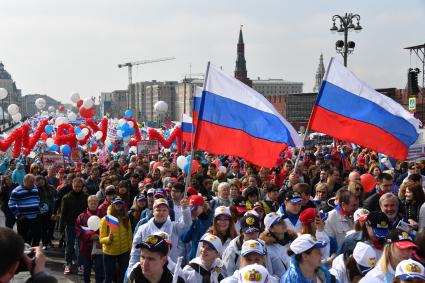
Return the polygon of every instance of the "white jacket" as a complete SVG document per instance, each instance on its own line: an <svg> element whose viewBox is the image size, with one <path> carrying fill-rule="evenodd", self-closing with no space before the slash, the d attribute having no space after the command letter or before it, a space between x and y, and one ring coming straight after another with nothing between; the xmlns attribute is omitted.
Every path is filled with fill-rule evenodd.
<svg viewBox="0 0 425 283"><path fill-rule="evenodd" d="M230 241L230 242L226 249L224 251L222 256L223 266L223 275L225 276L229 276L234 273L235 270L238 269L240 260L240 248L237 247L237 241L239 240L239 236Z"/></svg>
<svg viewBox="0 0 425 283"><path fill-rule="evenodd" d="M183 275L186 282L202 282L202 278L201 274L194 269L188 264L183 268L183 272L182 275ZM210 277L211 279L210 283L219 283L218 278L219 274L221 273L222 267L222 263L221 259L217 258L214 262L211 267L211 273ZM193 259L188 263L195 263L207 270L203 264L202 263L200 257L197 257Z"/></svg>
<svg viewBox="0 0 425 283"><path fill-rule="evenodd" d="M288 247L289 249L289 244L288 244L284 246L280 244L276 243L272 243L274 244L270 244L266 245L267 249L267 257L270 261L272 267L268 270L270 274L278 278L279 278L285 273L289 266L290 262L290 258L287 253Z"/></svg>
<svg viewBox="0 0 425 283"><path fill-rule="evenodd" d="M335 276L339 283L350 283L349 279L348 279L345 265L343 257L345 255L341 254L334 259L332 263L332 267L329 271L331 274Z"/></svg>
<svg viewBox="0 0 425 283"><path fill-rule="evenodd" d="M377 265L362 278L359 282L360 283L391 283L393 278L395 277L395 272L391 266L392 265L389 265L389 269L387 273L385 275L381 269L378 261Z"/></svg>
<svg viewBox="0 0 425 283"><path fill-rule="evenodd" d="M329 237L335 237L337 241L338 245L340 248L344 240L347 232L351 230L352 230L353 224L353 220L340 214L335 209L331 211L330 210L328 217L328 218L325 223L325 227L324 230Z"/></svg>
<svg viewBox="0 0 425 283"><path fill-rule="evenodd" d="M133 241L132 248L130 256L129 266L134 266L134 264L140 260L140 249L135 248L137 244L142 243L145 238L157 232L162 231L167 233L170 237L172 244L172 248L169 256L175 263L177 260L177 248L180 236L189 229L192 224L192 220L190 211L188 208L182 211L182 217L177 221L172 222L169 217L160 229L157 228L154 223L154 218L152 218L146 223L139 227L134 236Z"/></svg>

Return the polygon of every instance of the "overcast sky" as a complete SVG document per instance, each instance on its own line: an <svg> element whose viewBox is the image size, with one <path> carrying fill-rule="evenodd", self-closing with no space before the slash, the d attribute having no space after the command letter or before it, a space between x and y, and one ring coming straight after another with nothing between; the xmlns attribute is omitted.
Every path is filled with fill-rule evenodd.
<svg viewBox="0 0 425 283"><path fill-rule="evenodd" d="M304 92L311 92L320 53L324 53L325 67L332 55L342 61L341 55L335 53L335 41L343 37L329 32L332 15L348 12L361 14L362 33L349 33L349 39L356 42L355 53L349 56L348 65L360 78L375 88L390 87L403 88L406 84L407 68L421 66L415 55L411 57L404 47L425 43L425 33L423 21L425 13L425 0L400 1L396 0L353 0L349 1L333 0L296 1L276 0L209 0L131 0L110 1L106 0L21 0L17 1L2 1L0 7L0 59L16 81L23 94L40 93L49 95L64 102L69 102L71 93L77 91L82 97L99 96L100 92L127 88L128 78L126 69L118 69L117 64L130 61L175 56L176 60L143 65L134 68L133 82L148 80L181 80L190 70L191 64L193 73L204 72L208 61L222 67L227 72L233 74L236 57L236 46L240 24L243 28L248 74L250 78L279 78L304 83Z"/></svg>

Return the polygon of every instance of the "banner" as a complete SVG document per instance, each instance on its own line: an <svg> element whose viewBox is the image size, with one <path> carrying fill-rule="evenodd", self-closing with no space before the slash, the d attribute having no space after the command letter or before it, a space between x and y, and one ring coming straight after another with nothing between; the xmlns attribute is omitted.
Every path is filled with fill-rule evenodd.
<svg viewBox="0 0 425 283"><path fill-rule="evenodd" d="M44 168L44 169L48 169L51 166L58 168L64 168L65 166L64 156L63 155L59 155L52 153L47 153L42 155L42 160Z"/></svg>
<svg viewBox="0 0 425 283"><path fill-rule="evenodd" d="M160 154L159 153L158 141L156 140L142 140L144 141L139 141L137 144L137 154L152 155Z"/></svg>

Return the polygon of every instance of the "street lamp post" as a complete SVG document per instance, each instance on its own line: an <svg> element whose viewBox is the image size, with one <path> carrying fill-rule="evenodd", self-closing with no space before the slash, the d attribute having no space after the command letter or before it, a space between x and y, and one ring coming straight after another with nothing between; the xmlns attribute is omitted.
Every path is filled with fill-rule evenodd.
<svg viewBox="0 0 425 283"><path fill-rule="evenodd" d="M348 32L353 30L359 32L363 29L360 25L360 15L351 13L347 13L343 16L337 15L332 16L333 25L330 29L332 33L344 33L344 40L338 40L335 45L336 51L342 55L344 59L344 66L347 66L348 55L352 53L356 44L352 41L348 41ZM357 21L356 25L354 25L353 20ZM337 22L339 22L339 29L336 22Z"/></svg>

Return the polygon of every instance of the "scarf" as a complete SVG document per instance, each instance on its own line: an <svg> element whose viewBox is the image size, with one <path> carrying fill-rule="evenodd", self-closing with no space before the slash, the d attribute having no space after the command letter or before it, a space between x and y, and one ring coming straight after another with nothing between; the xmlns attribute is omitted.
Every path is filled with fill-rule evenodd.
<svg viewBox="0 0 425 283"><path fill-rule="evenodd" d="M335 209L339 214L349 218L353 217L352 216L352 215L348 213L344 210L343 209L340 205L336 205L335 208Z"/></svg>

